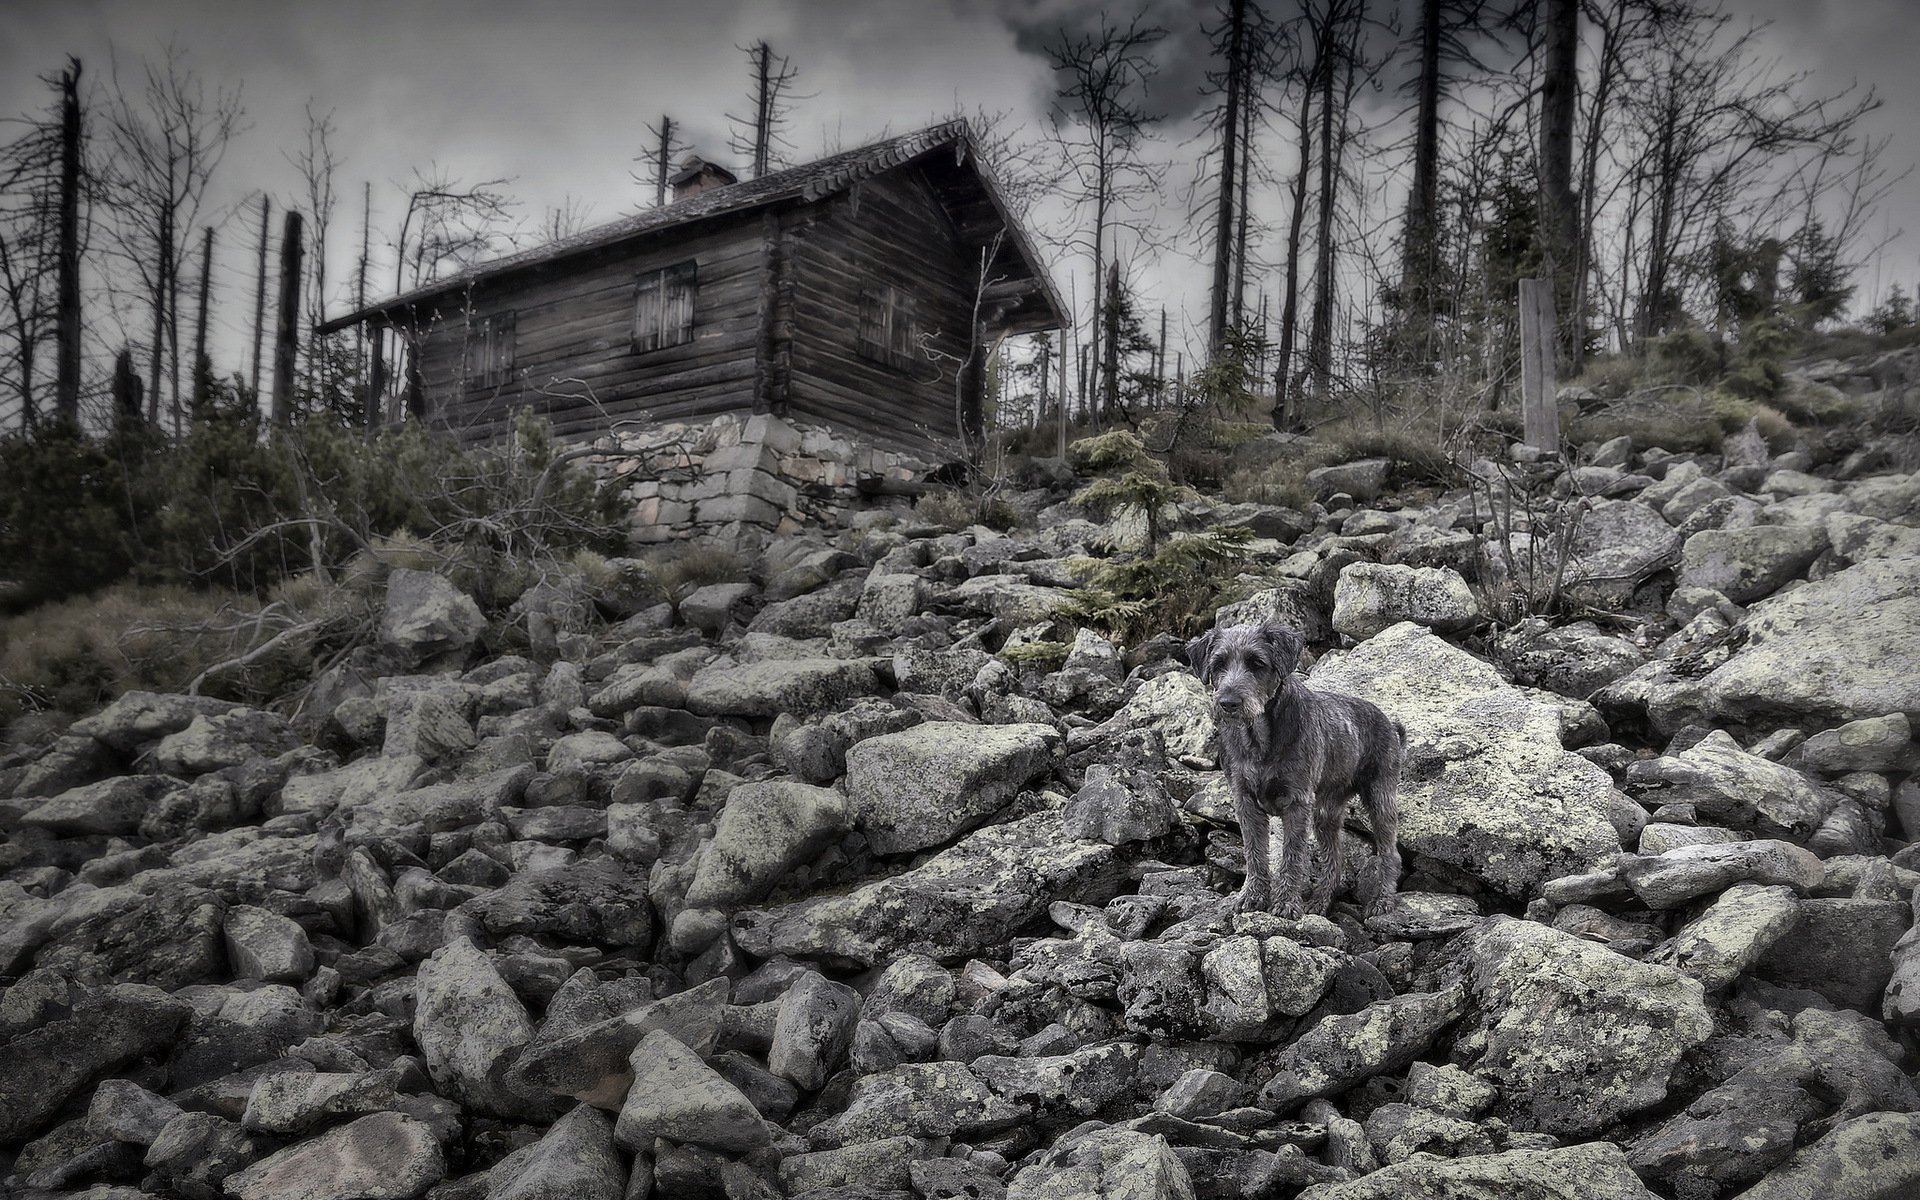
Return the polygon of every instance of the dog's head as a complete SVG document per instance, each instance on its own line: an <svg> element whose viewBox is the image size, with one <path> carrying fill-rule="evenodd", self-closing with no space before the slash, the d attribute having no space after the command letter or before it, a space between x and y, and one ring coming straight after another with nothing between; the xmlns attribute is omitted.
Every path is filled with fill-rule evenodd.
<svg viewBox="0 0 1920 1200"><path fill-rule="evenodd" d="M1187 643L1188 662L1201 681L1212 691L1216 709L1223 720L1247 720L1264 711L1297 666L1305 644L1296 632L1282 625L1272 622L1260 625L1248 624L1210 630Z"/></svg>

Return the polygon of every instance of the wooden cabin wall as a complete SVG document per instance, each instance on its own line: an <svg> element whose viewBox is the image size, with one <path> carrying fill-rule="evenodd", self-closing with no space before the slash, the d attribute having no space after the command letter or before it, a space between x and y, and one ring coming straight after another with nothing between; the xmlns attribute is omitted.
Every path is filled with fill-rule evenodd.
<svg viewBox="0 0 1920 1200"><path fill-rule="evenodd" d="M686 231L612 252L602 259L556 263L541 274L519 274L479 287L468 297L449 297L428 320L420 358L429 420L451 430L470 445L507 433L522 406L548 417L557 436L582 440L607 432L615 422L643 417L656 421L705 420L724 412L750 411L755 401L756 356L761 329L763 234L760 220L750 219L690 235ZM692 342L638 353L630 348L637 274L690 260L698 263ZM465 375L465 344L469 322L501 311L515 312L514 377L499 387L483 388Z"/></svg>
<svg viewBox="0 0 1920 1200"><path fill-rule="evenodd" d="M959 245L953 229L920 171L913 167L862 182L852 195L833 198L821 220L790 232L789 260L794 282L788 411L798 419L817 419L878 442L923 452L957 450L956 378L969 347L976 265ZM932 348L944 357L903 370L861 356L856 348L861 290L872 283L910 290L916 296L920 326Z"/></svg>

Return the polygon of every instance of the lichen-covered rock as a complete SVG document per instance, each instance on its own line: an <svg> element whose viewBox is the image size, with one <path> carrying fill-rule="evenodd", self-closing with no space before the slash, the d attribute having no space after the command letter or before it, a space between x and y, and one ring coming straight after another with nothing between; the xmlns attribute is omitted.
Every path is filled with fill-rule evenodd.
<svg viewBox="0 0 1920 1200"><path fill-rule="evenodd" d="M1126 872L1112 845L1064 839L1055 811L981 829L909 871L869 883L845 894L820 896L770 909L744 911L735 918L731 932L741 948L761 959L777 953L875 966L909 950L954 962L1005 947L1008 940L1056 899L1102 904L1119 890Z"/></svg>
<svg viewBox="0 0 1920 1200"><path fill-rule="evenodd" d="M656 1137L743 1154L769 1144L768 1126L746 1096L669 1033L657 1030L646 1035L631 1053L630 1068L634 1081L615 1124L614 1141L628 1150L650 1149Z"/></svg>
<svg viewBox="0 0 1920 1200"><path fill-rule="evenodd" d="M1797 919L1799 901L1791 887L1753 883L1740 883L1726 889L1711 905L1648 955L1646 962L1670 966L1701 983L1709 993L1725 988L1760 961L1775 942L1792 929Z"/></svg>
<svg viewBox="0 0 1920 1200"><path fill-rule="evenodd" d="M1493 667L1418 626L1405 622L1374 636L1346 655L1323 658L1308 677L1309 686L1369 699L1406 727L1409 760L1402 779L1400 843L1404 848L1459 868L1510 897L1524 898L1543 881L1609 864L1619 853L1619 837L1609 816L1613 785L1605 770L1561 747L1561 710L1504 681Z"/></svg>
<svg viewBox="0 0 1920 1200"><path fill-rule="evenodd" d="M418 970L413 1031L429 1073L441 1091L480 1111L507 1117L520 1117L543 1110L508 1088L502 1078L520 1052L534 1038L534 1028L524 1006L485 954L463 937L437 950Z"/></svg>
<svg viewBox="0 0 1920 1200"><path fill-rule="evenodd" d="M90 737L119 753L128 753L141 746L185 729L196 717L220 715L243 707L235 702L211 698L135 690L123 694L100 711L78 721L70 729L70 734Z"/></svg>
<svg viewBox="0 0 1920 1200"><path fill-rule="evenodd" d="M688 906L730 908L739 903L761 898L792 870L811 861L818 852L853 827L846 797L834 790L782 779L736 786L729 794L716 826L715 837L705 846L686 899Z"/></svg>
<svg viewBox="0 0 1920 1200"><path fill-rule="evenodd" d="M1150 729L1163 740L1168 758L1211 766L1216 752L1213 745L1216 730L1210 693L1198 679L1184 670L1158 675L1142 684L1114 715L1092 732L1094 741L1117 736L1130 730Z"/></svg>
<svg viewBox="0 0 1920 1200"><path fill-rule="evenodd" d="M1007 1200L1060 1200L1065 1197L1124 1197L1128 1200L1193 1200L1196 1194L1190 1173L1163 1137L1122 1129L1097 1129L1047 1153L1037 1163L1022 1168L1009 1182Z"/></svg>
<svg viewBox="0 0 1920 1200"><path fill-rule="evenodd" d="M173 775L198 775L278 755L299 746L301 741L283 716L257 709L237 708L223 713L196 715L184 730L162 737L155 751L156 761L162 770Z"/></svg>
<svg viewBox="0 0 1920 1200"><path fill-rule="evenodd" d="M1497 917L1462 936L1448 952L1458 958L1471 1000L1470 1012L1454 1047L1454 1058L1500 1089L1496 1113L1517 1128L1569 1136L1588 1136L1665 1098L1671 1073L1683 1054L1709 1037L1714 1025L1700 983L1670 968L1643 963L1541 924Z"/></svg>
<svg viewBox="0 0 1920 1200"><path fill-rule="evenodd" d="M1423 1157L1390 1166L1348 1183L1315 1185L1298 1194L1301 1200L1657 1200L1640 1181L1619 1148L1608 1142L1592 1142L1553 1150L1517 1150L1453 1159Z"/></svg>
<svg viewBox="0 0 1920 1200"><path fill-rule="evenodd" d="M1456 631L1468 628L1481 619L1479 606L1464 578L1452 570L1355 561L1341 570L1335 589L1331 624L1335 631L1361 641L1404 620L1441 631Z"/></svg>
<svg viewBox="0 0 1920 1200"><path fill-rule="evenodd" d="M226 1179L225 1191L238 1200L412 1200L444 1177L446 1166L440 1146L425 1123L397 1113L380 1113L366 1116L268 1156Z"/></svg>
<svg viewBox="0 0 1920 1200"><path fill-rule="evenodd" d="M312 946L303 927L291 919L256 906L242 905L226 910L223 931L229 960L236 978L300 982L312 972L314 961Z"/></svg>
<svg viewBox="0 0 1920 1200"><path fill-rule="evenodd" d="M1734 630L1731 655L1699 676L1662 674L1663 663L1650 664L1644 706L1657 729L1669 733L1688 723L1740 724L1845 722L1897 712L1920 713L1920 555L1864 562L1757 603ZM1614 686L1625 685L1640 678L1637 671ZM1637 703L1629 689L1622 698Z"/></svg>
<svg viewBox="0 0 1920 1200"><path fill-rule="evenodd" d="M1398 1071L1427 1049L1436 1037L1465 1012L1465 993L1457 986L1430 993L1412 993L1373 1003L1353 1014L1328 1016L1263 1063L1272 1072L1260 1085L1259 1104L1283 1112L1305 1100L1336 1094L1379 1074Z"/></svg>
<svg viewBox="0 0 1920 1200"><path fill-rule="evenodd" d="M1621 862L1619 876L1650 909L1667 910L1746 880L1768 885L1786 885L1804 894L1819 886L1825 875L1825 865L1812 853L1789 842L1770 838L1743 842L1703 843L1676 847L1658 855L1627 855Z"/></svg>
<svg viewBox="0 0 1920 1200"><path fill-rule="evenodd" d="M1604 608L1620 608L1630 599L1636 584L1676 558L1682 545L1679 532L1651 506L1639 499L1598 500L1583 514L1568 544L1564 583L1568 595ZM1543 564L1543 570L1557 570L1557 564Z"/></svg>
<svg viewBox="0 0 1920 1200"><path fill-rule="evenodd" d="M1819 827L1833 800L1797 770L1743 751L1724 730L1715 730L1681 753L1637 762L1628 769L1626 783L1639 797L1659 803L1691 804L1702 819L1768 836L1803 840Z"/></svg>
<svg viewBox="0 0 1920 1200"><path fill-rule="evenodd" d="M895 1137L964 1137L1006 1130L1029 1116L1025 1109L998 1096L964 1064L944 1061L901 1065L880 1073L866 1075L855 1082L847 1108L815 1130L815 1137L825 1144L837 1146Z"/></svg>
<svg viewBox="0 0 1920 1200"><path fill-rule="evenodd" d="M1844 1122L1740 1195L1737 1200L1899 1200L1920 1190L1920 1113L1872 1113Z"/></svg>
<svg viewBox="0 0 1920 1200"><path fill-rule="evenodd" d="M1050 725L1026 724L985 727L937 720L865 740L847 751L846 791L855 820L877 853L896 854L943 844L997 812L1029 781L1051 766L1060 736Z"/></svg>
<svg viewBox="0 0 1920 1200"><path fill-rule="evenodd" d="M694 713L705 716L773 717L785 712L802 715L827 710L850 698L876 692L878 683L870 666L865 661L823 658L778 660L739 664L724 660L705 667L693 676L687 687L686 706Z"/></svg>
<svg viewBox="0 0 1920 1200"><path fill-rule="evenodd" d="M1713 529L1697 532L1687 539L1683 550L1680 585L1715 589L1736 603L1745 604L1768 596L1789 580L1801 575L1828 544L1823 528L1806 525L1761 525L1738 529Z"/></svg>
<svg viewBox="0 0 1920 1200"><path fill-rule="evenodd" d="M441 657L464 656L485 629L486 621L475 601L440 575L406 568L395 568L390 575L379 627L379 641L414 664Z"/></svg>
<svg viewBox="0 0 1920 1200"><path fill-rule="evenodd" d="M487 1200L620 1200L625 1195L628 1174L614 1142L612 1121L596 1108L582 1103L552 1125L540 1140L511 1153L488 1172Z"/></svg>
<svg viewBox="0 0 1920 1200"><path fill-rule="evenodd" d="M214 890L177 886L159 886L150 894L126 886L104 890L88 898L87 904L61 922L36 955L35 964L87 983L119 982L148 984L171 992L219 975L227 963L222 928L226 906Z"/></svg>
<svg viewBox="0 0 1920 1200"><path fill-rule="evenodd" d="M128 835L138 831L144 818L167 796L181 788L179 782L163 776L123 776L82 785L45 800L19 817L19 824L61 836Z"/></svg>
<svg viewBox="0 0 1920 1200"><path fill-rule="evenodd" d="M0 1144L15 1144L34 1134L80 1088L96 1076L127 1061L167 1048L192 1013L188 1004L152 987L133 985L87 988L60 983L60 1001L43 1020L11 1037L0 1049Z"/></svg>

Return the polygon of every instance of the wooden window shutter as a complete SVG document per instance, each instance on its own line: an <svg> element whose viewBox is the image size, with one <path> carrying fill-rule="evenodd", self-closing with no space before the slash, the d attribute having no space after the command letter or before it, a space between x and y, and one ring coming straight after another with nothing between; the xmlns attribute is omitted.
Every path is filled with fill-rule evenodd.
<svg viewBox="0 0 1920 1200"><path fill-rule="evenodd" d="M676 345L688 343L693 340L693 330L696 287L696 263L688 262L664 271L663 296L662 345Z"/></svg>
<svg viewBox="0 0 1920 1200"><path fill-rule="evenodd" d="M689 262L642 273L637 277L636 284L632 347L637 353L692 342L697 278L696 263Z"/></svg>
<svg viewBox="0 0 1920 1200"><path fill-rule="evenodd" d="M659 348L663 319L664 288L661 275L658 271L642 274L637 281L632 343L634 351L647 351Z"/></svg>

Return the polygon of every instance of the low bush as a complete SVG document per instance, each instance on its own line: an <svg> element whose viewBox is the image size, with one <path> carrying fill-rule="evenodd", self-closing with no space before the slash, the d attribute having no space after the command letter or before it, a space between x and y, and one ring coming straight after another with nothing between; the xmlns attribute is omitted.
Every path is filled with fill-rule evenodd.
<svg viewBox="0 0 1920 1200"><path fill-rule="evenodd" d="M1019 513L1008 501L990 491L967 488L939 488L926 492L915 500L914 516L924 523L951 530L960 530L977 524L1004 532L1019 525Z"/></svg>
<svg viewBox="0 0 1920 1200"><path fill-rule="evenodd" d="M524 415L514 437L501 445L467 449L412 422L369 441L357 431L319 421L288 430L265 430L252 412L229 413L197 422L177 444L145 432L94 439L59 421L0 441L0 557L13 582L12 601L21 607L81 594L116 581L213 585L262 595L277 582L311 569L336 570L384 536L408 532L436 548L443 562L458 561L481 603L515 594L516 562L556 558L579 548L614 551L624 544L624 504L617 492L571 464L542 423Z"/></svg>

